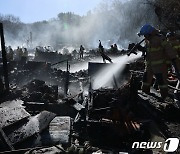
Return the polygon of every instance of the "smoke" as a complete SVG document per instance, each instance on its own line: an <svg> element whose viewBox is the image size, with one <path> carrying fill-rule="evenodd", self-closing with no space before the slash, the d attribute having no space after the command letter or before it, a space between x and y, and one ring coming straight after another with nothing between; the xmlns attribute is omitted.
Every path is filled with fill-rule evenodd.
<svg viewBox="0 0 180 154"><path fill-rule="evenodd" d="M16 23L17 27L13 30L17 32L12 34L11 26L5 28L6 44L10 45L14 48L20 46L30 47L29 43L30 37L30 32L32 32L32 44L31 48L38 46L45 46L49 45L54 47L57 50L62 48L66 45L67 46L79 47L80 44L82 44L86 47L94 48L98 46L98 40L100 39L105 47L110 47L110 44L117 43L121 47L127 47L128 42L137 42L139 39L136 34L141 26L146 23L155 23L155 15L152 8L148 5L144 3L144 0L133 0L127 1L123 3L119 0L108 1L106 0L98 6L93 11L89 11L86 16L79 16L72 13L64 13L64 16L60 18L60 16L51 20L47 21L36 22L31 24Z"/></svg>
<svg viewBox="0 0 180 154"><path fill-rule="evenodd" d="M71 64L70 62L70 72L73 73L83 70L87 70L88 68L88 64L89 62L102 63L103 62L102 57L96 57L96 58L89 60L76 63ZM62 70L65 71L66 71L67 67L66 69L66 65L62 65L64 66L56 66L57 68ZM113 59L115 58L111 57L113 61L115 60Z"/></svg>

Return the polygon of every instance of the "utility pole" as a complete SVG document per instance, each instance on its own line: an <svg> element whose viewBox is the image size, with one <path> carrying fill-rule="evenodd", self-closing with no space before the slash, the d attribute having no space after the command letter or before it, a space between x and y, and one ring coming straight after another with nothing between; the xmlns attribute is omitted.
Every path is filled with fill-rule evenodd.
<svg viewBox="0 0 180 154"><path fill-rule="evenodd" d="M0 23L0 30L1 44L2 53L3 65L3 71L5 84L6 92L9 92L9 85L8 72L7 59L6 54L7 56L5 48L4 31L3 30L3 25L4 24Z"/></svg>

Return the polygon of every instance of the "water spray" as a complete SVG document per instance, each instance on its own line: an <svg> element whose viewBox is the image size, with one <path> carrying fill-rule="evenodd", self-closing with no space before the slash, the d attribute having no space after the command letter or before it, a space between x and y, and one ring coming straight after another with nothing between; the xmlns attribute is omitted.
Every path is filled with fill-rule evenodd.
<svg viewBox="0 0 180 154"><path fill-rule="evenodd" d="M106 67L100 71L93 77L92 82L93 82L92 84L92 88L94 89L98 89L105 86L112 81L112 80L117 74L121 74L123 70L124 69L126 64L135 60L141 57L141 53L136 54L138 55L133 55L129 57L130 56L125 55L117 58L113 60L115 63Z"/></svg>

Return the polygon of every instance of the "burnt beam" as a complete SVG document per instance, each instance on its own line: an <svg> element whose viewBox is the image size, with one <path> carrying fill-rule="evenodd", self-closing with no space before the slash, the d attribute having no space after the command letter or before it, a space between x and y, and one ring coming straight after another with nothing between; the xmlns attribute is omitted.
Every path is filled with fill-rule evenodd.
<svg viewBox="0 0 180 154"><path fill-rule="evenodd" d="M3 25L4 24L0 23L0 30L1 44L2 53L3 65L3 71L5 84L6 92L9 92L9 85L8 72L7 59L6 54L7 56L5 48L4 31L3 30Z"/></svg>

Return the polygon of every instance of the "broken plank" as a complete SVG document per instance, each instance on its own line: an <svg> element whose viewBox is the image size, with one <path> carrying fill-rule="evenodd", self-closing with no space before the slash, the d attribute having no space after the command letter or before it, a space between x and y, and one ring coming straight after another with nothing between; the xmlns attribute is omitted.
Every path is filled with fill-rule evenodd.
<svg viewBox="0 0 180 154"><path fill-rule="evenodd" d="M56 115L53 113L46 111L44 111L35 116L30 118L28 122L20 127L20 128L16 130L8 135L9 140L13 143L11 144L17 144L15 143L21 142L28 138L29 137L30 137L36 134L37 133L41 133L42 131L43 130L48 127L49 124Z"/></svg>
<svg viewBox="0 0 180 154"><path fill-rule="evenodd" d="M76 103L72 105L77 111L82 111L80 110L85 109L85 107L79 103L76 102Z"/></svg>
<svg viewBox="0 0 180 154"><path fill-rule="evenodd" d="M14 148L6 135L2 129L1 127L0 129L0 133L7 146L8 146L10 150L14 150Z"/></svg>

